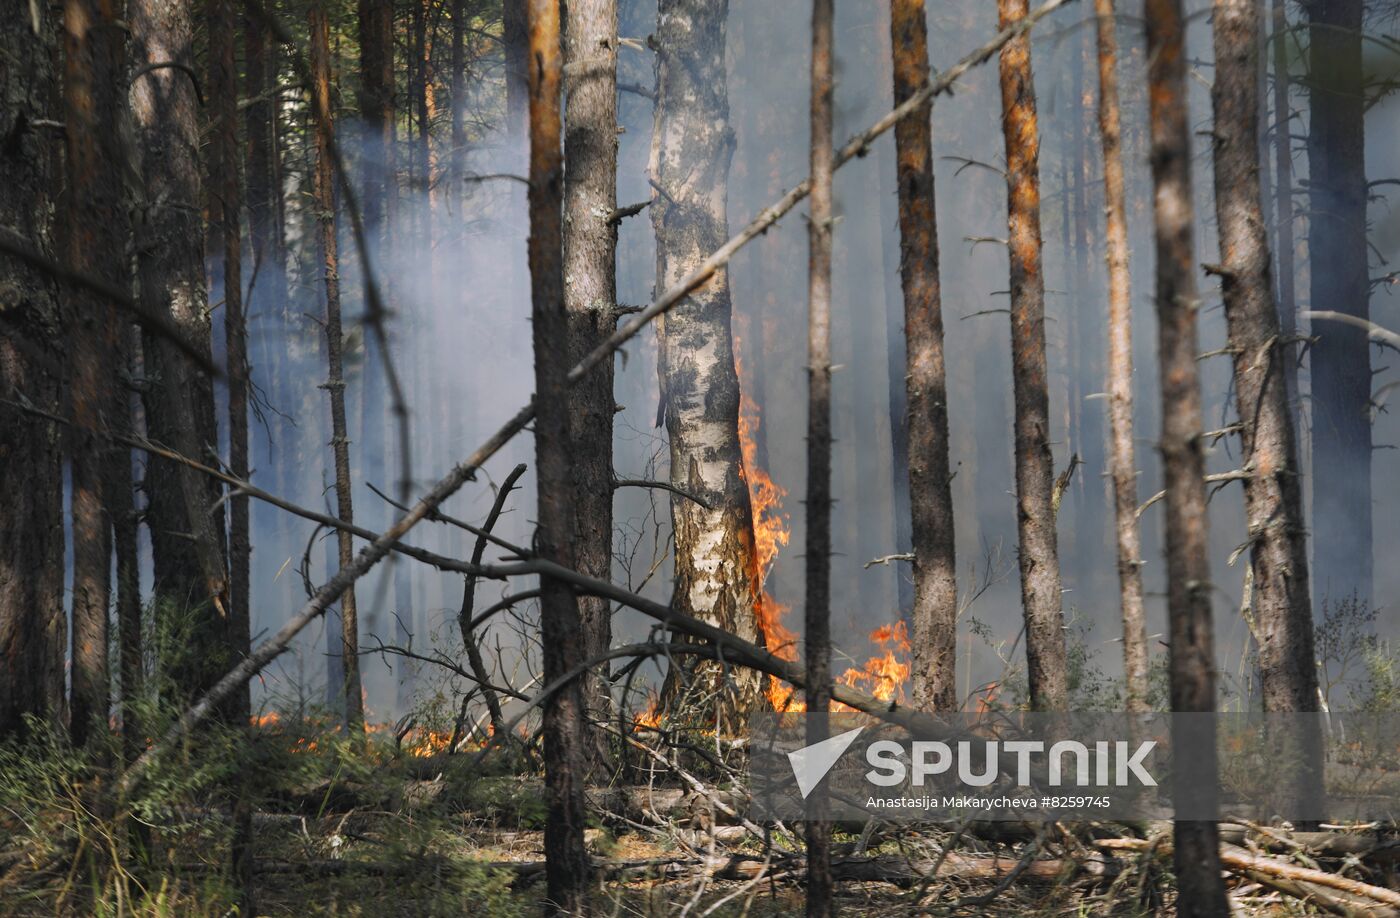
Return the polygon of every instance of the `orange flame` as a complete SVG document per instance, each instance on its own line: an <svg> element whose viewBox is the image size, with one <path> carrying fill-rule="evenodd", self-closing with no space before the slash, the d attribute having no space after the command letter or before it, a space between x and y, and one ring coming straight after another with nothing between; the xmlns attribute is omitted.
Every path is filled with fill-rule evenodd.
<svg viewBox="0 0 1400 918"><path fill-rule="evenodd" d="M911 673L909 640L905 624L901 621L879 627L869 635L871 641L883 649L883 653L872 657L860 668L848 668L838 681L842 684L855 688L862 688L882 701L903 701L905 694L905 685Z"/></svg>

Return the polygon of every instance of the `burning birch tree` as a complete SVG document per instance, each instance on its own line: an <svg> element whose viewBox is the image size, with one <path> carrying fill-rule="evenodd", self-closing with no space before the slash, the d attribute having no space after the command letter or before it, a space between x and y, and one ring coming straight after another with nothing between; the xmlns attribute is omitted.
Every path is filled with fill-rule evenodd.
<svg viewBox="0 0 1400 918"><path fill-rule="evenodd" d="M1203 433L1196 322L1199 305L1195 277L1190 132L1186 102L1185 25L1181 0L1149 0L1146 7L1152 177L1154 192L1156 268L1155 290L1162 411L1161 449L1166 493L1165 519L1170 655L1171 708L1179 712L1210 712L1216 708L1204 466L1201 439ZM1220 870L1218 826L1212 821L1176 821L1173 856L1180 890L1178 912L1185 916L1225 916L1229 914ZM1213 724L1195 734L1197 754L1185 758L1175 776L1175 793L1210 793L1218 778Z"/></svg>
<svg viewBox="0 0 1400 918"><path fill-rule="evenodd" d="M1137 466L1135 453L1131 289L1117 71L1116 13L1114 0L1096 0L1099 93L1098 118L1103 158L1106 229L1105 239L1108 282L1108 379L1110 438L1109 469L1113 487L1113 512L1122 623L1124 669L1128 711L1144 711L1147 707L1149 657L1144 612L1140 529L1137 516Z"/></svg>
<svg viewBox="0 0 1400 918"><path fill-rule="evenodd" d="M957 709L955 670L957 602L954 520L949 461L948 414L931 130L931 103L926 103L895 126L906 362L905 373L908 489L914 562L913 651L913 703L919 708L948 711ZM901 104L927 82L930 73L924 0L890 0L895 105Z"/></svg>
<svg viewBox="0 0 1400 918"><path fill-rule="evenodd" d="M568 318L568 364L577 364L612 333L617 323L616 288L617 35L616 0L569 0L564 31L565 157L563 212L564 305ZM578 571L604 580L611 579L613 523L613 360L604 360L570 389L568 397L574 495L573 544ZM585 657L598 657L607 651L611 642L611 602L600 596L579 596L578 601ZM607 680L590 673L585 682L586 705L595 717L607 718L610 706ZM606 751L599 732L596 747L600 759Z"/></svg>
<svg viewBox="0 0 1400 918"><path fill-rule="evenodd" d="M1029 36L1022 34L1010 40L1000 52L1000 75L1005 149L1007 162L1012 364L1014 399L1014 441L1020 574L1031 706L1036 710L1062 710L1067 702L1067 660L1053 495L1054 473L1051 449L1040 220L1039 139ZM998 0L999 27L1006 28L1027 16L1028 0Z"/></svg>
<svg viewBox="0 0 1400 918"><path fill-rule="evenodd" d="M671 504L675 551L675 607L754 643L763 640L755 609L759 586L750 503L738 433L740 395L730 327L732 310L728 271L722 269L657 322L660 405L658 422L666 424L670 445L670 484L700 501L674 495ZM657 95L649 175L654 191L651 209L657 252L657 290L669 289L728 239L727 191L734 136L729 124L724 42L729 0L660 0L656 36ZM720 729L734 729L760 698L763 682L758 673L733 669L734 692L722 691ZM699 665L714 689L722 689L720 667L709 663Z"/></svg>

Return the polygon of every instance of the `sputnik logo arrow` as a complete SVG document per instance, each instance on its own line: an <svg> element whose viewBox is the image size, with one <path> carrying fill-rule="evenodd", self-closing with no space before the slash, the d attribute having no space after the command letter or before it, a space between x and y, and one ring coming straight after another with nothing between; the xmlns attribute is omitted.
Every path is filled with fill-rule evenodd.
<svg viewBox="0 0 1400 918"><path fill-rule="evenodd" d="M851 745L865 728L862 726L811 745L786 753L803 799L807 798L811 792Z"/></svg>

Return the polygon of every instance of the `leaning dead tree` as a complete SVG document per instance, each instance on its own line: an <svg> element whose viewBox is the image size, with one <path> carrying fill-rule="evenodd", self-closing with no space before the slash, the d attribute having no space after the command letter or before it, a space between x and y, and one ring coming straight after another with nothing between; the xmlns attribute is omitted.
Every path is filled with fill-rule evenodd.
<svg viewBox="0 0 1400 918"><path fill-rule="evenodd" d="M806 739L809 744L827 739L821 716L830 709L831 523L832 496L831 315L833 128L833 0L814 0L812 8L810 90L810 162L812 191L810 195L808 293L808 398L804 637L807 675L806 710L819 716L808 719ZM807 798L811 818L805 823L808 864L806 907L808 917L832 915L831 824L827 819L829 803L825 788L819 787Z"/></svg>
<svg viewBox="0 0 1400 918"><path fill-rule="evenodd" d="M1031 705L1036 710L1062 710L1067 703L1067 660L1053 495L1055 478L1051 453L1040 216L1039 141L1029 36L1022 36L1009 41L1000 53L1000 77L1004 138L1007 163L1012 363L1014 402L1014 440L1020 575ZM1003 29L1027 17L1028 0L998 0L999 23Z"/></svg>
<svg viewBox="0 0 1400 918"><path fill-rule="evenodd" d="M1161 450L1166 491L1165 522L1172 710L1182 712L1215 711L1215 687L1201 409L1196 320L1199 303L1196 286L1189 128L1186 89L1185 26L1181 0L1150 0L1146 6L1152 176L1154 192L1156 268L1155 288L1162 411ZM1175 864L1180 894L1178 909L1181 915L1222 917L1229 914L1220 870L1218 828L1213 821L1178 821L1175 825ZM1176 799L1195 792L1213 800L1218 777L1213 724L1194 732L1195 755L1178 758L1174 792Z"/></svg>
<svg viewBox="0 0 1400 918"><path fill-rule="evenodd" d="M955 671L957 599L955 540L949 452L948 410L931 131L931 103L925 103L895 126L895 135L901 247L900 265L904 310L907 463L914 575L913 638L913 704L923 709L952 711L957 708ZM924 0L890 0L890 20L895 104L902 104L929 80L929 67L926 17Z"/></svg>
<svg viewBox="0 0 1400 918"><path fill-rule="evenodd" d="M568 365L582 359L613 332L619 317L616 300L616 245L617 79L617 12L615 0L571 0L566 5L564 38L565 144L563 270L569 280L564 293L568 324ZM610 578L612 562L614 470L612 453L614 416L613 361L604 361L568 391L574 494L574 529L571 537L578 569L595 577ZM605 653L611 644L611 604L596 597L579 597L584 656L591 659ZM606 719L611 708L608 684L598 673L590 673L585 683L585 703L594 717ZM597 761L606 759L605 738L598 732L592 744Z"/></svg>
<svg viewBox="0 0 1400 918"><path fill-rule="evenodd" d="M1116 12L1114 0L1096 0L1099 89L1098 118L1103 157L1106 228L1105 240L1108 281L1108 377L1110 440L1109 464L1114 494L1113 510L1123 632L1124 669L1128 711L1146 711L1149 657L1146 633L1142 576L1141 541L1137 510L1137 467L1135 454L1131 291L1117 68Z"/></svg>
<svg viewBox="0 0 1400 918"><path fill-rule="evenodd" d="M675 601L681 609L754 642L762 640L755 610L755 540L738 432L739 387L730 328L732 309L728 271L720 268L657 323L658 364L661 398L658 423L666 426L670 447L670 484L704 502L673 496L671 510L675 547ZM651 213L656 240L658 289L668 289L699 266L728 238L727 191L734 136L729 124L724 42L729 0L660 0L655 41L666 51L656 55L657 94L649 176L654 190ZM701 670L720 702L721 733L738 728L762 696L762 682L756 673L735 672L733 689L723 686L719 668L705 663Z"/></svg>
<svg viewBox="0 0 1400 918"><path fill-rule="evenodd" d="M354 523L349 462L349 441L345 405L345 384L342 362L343 334L341 316L339 264L335 202L335 177L329 148L333 128L330 95L330 61L326 12L321 2L315 2L308 11L311 68L313 77L312 100L316 108L316 165L314 181L326 308L324 327L328 368L326 387L329 396L337 514L344 522ZM358 625L355 591L351 587L341 596L341 663L344 675L343 688L344 722L349 731L360 732L365 728L359 668ZM341 528L337 533L337 563L342 570L350 566L354 556L351 532Z"/></svg>
<svg viewBox="0 0 1400 918"><path fill-rule="evenodd" d="M532 292L532 329L535 360L535 442L538 500L535 548L541 558L571 569L575 562L573 546L574 516L568 368L570 364L563 264L562 207L564 177L560 104L562 72L559 0L529 0L527 15L529 42L529 120L530 158L528 199L530 223L529 258ZM571 679L548 698L544 708L544 752L548 809L545 830L549 913L576 916L587 912L589 865L584 846L586 761L586 723L583 694L578 679ZM544 679L547 684L574 670L584 657L578 601L568 582L546 575L541 577L541 639Z"/></svg>

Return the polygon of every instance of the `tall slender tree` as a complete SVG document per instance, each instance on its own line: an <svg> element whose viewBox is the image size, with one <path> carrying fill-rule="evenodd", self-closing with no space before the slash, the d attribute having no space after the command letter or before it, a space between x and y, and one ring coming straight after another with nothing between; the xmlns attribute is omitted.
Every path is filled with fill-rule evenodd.
<svg viewBox="0 0 1400 918"><path fill-rule="evenodd" d="M326 385L330 406L337 515L345 523L353 523L353 502L351 488L343 363L343 332L341 314L335 183L330 146L333 136L330 82L330 59L326 13L322 4L316 1L308 11L312 81L312 103L315 107L316 137L316 163L314 187L326 300L325 327L328 374ZM356 734L365 728L358 655L358 623L355 591L351 586L341 597L341 646L344 677L344 720L347 730ZM348 568L354 557L353 540L349 531L337 530L339 568Z"/></svg>
<svg viewBox="0 0 1400 918"><path fill-rule="evenodd" d="M167 317L195 347L208 351L211 337L205 269L205 237L201 211L204 202L200 160L201 126L193 71L196 12L193 3L131 0L128 10L134 56L145 70L131 86L130 97L144 192L135 233L138 296L146 310ZM226 668L224 623L229 607L222 509L218 509L219 487L192 469L157 456L149 456L144 477L145 513L151 540L156 610L165 631L189 635L190 647L177 650L165 663L166 675L184 694L192 696L208 688ZM212 382L164 338L151 334L142 343L143 368L155 384L143 393L147 434L189 456L204 459L217 440Z"/></svg>
<svg viewBox="0 0 1400 918"><path fill-rule="evenodd" d="M1155 288L1162 409L1161 449L1166 490L1165 520L1172 711L1209 712L1216 708L1201 413L1196 320L1199 304L1195 276L1190 134L1185 79L1185 25L1181 0L1149 0L1146 7L1152 175L1154 192L1156 268ZM1176 821L1174 857L1179 886L1178 912L1183 915L1219 918L1229 914L1220 870L1218 828L1213 821ZM1176 800L1191 795L1212 804L1218 777L1213 723L1203 719L1192 733L1195 755L1184 757L1173 779ZM1184 740L1186 730L1183 726L1173 736Z"/></svg>
<svg viewBox="0 0 1400 918"><path fill-rule="evenodd" d="M53 278L9 256L0 257L0 298L6 303L0 321L0 524L0 738L21 731L26 713L56 728L64 723L64 663L67 633L63 594L64 556L62 441L59 425L16 407L25 400L49 414L60 414L63 377L60 302ZM58 20L49 6L39 6L37 29L28 16L13 14L0 19L0 134L7 139L0 147L0 226L6 234L19 233L30 247L47 256L54 255L53 194L58 185L58 135L40 126L56 120L58 95L55 50Z"/></svg>
<svg viewBox="0 0 1400 918"><path fill-rule="evenodd" d="M210 215L211 237L219 246L213 251L223 304L227 373L229 468L232 475L245 480L250 476L248 419L250 383L247 325L243 303L241 213L242 206L241 159L238 106L237 21L231 0L210 0L208 7L209 45L209 88L212 122L210 144ZM249 497L235 493L229 496L229 610L224 623L227 637L225 657L244 656L249 649L250 631L251 547ZM227 711L235 723L246 721L251 703L247 689L234 695Z"/></svg>
<svg viewBox="0 0 1400 918"><path fill-rule="evenodd" d="M807 744L826 740L826 727L821 718L831 707L830 577L832 544L831 289L833 217L832 203L833 151L833 0L814 0L812 18L810 109L810 164L808 364L809 400L808 406L805 571L805 637L807 685L805 693L807 712L818 716L807 720ZM806 903L808 916L832 915L831 831L826 790L819 788L808 798L809 818L806 823L808 874Z"/></svg>
<svg viewBox="0 0 1400 918"><path fill-rule="evenodd" d="M1294 431L1281 363L1288 361L1291 346L1283 337L1273 297L1270 260L1258 164L1258 115L1260 104L1257 74L1261 30L1259 6L1251 0L1215 0L1213 20L1216 75L1213 87L1214 189L1221 258L1220 275L1233 364L1242 466L1248 473L1244 486L1253 591L1253 605L1264 711L1315 712L1319 707L1307 550ZM1320 747L1310 742L1299 768L1283 775L1298 800L1318 799L1322 793Z"/></svg>
<svg viewBox="0 0 1400 918"><path fill-rule="evenodd" d="M565 13L564 41L565 143L563 270L569 281L564 290L570 365L578 363L613 331L618 317L616 301L616 251L617 87L617 13L615 0L569 0ZM573 452L574 510L573 546L579 571L601 579L611 578L613 514L613 362L606 359L569 390L570 440ZM611 644L611 603L602 597L581 596L578 601L586 657L600 656ZM607 680L594 673L586 681L586 704L594 717L606 717L610 708ZM605 750L601 731L592 744L600 760Z"/></svg>
<svg viewBox="0 0 1400 918"><path fill-rule="evenodd" d="M755 612L756 565L749 493L745 483L738 432L739 390L730 326L732 310L728 271L722 270L657 322L661 402L658 423L666 424L670 445L670 484L705 503L678 496L671 503L675 551L675 603L679 609L754 642L762 640ZM651 211L657 251L657 290L671 287L728 239L727 188L735 137L730 126L725 64L725 32L729 0L660 0L655 41L666 51L657 55L657 97L649 172L654 191ZM757 673L731 671L733 691L722 690L721 729L736 728L759 699L762 683ZM698 664L719 691L721 671L717 664Z"/></svg>
<svg viewBox="0 0 1400 918"><path fill-rule="evenodd" d="M913 701L920 708L949 711L957 708L955 669L957 602L955 542L949 454L948 411L931 132L931 103L925 104L895 126L901 250L900 265L904 297L905 371L908 488L914 561L913 652ZM927 26L924 0L890 0L895 105L902 104L929 79Z"/></svg>
<svg viewBox="0 0 1400 918"><path fill-rule="evenodd" d="M1369 282L1364 118L1367 105L1362 50L1364 0L1307 0L1302 5L1309 22L1308 38L1310 106L1308 149L1310 307L1369 319ZM1318 340L1310 350L1312 424L1312 496L1315 600L1335 603L1354 595L1365 607L1371 604L1373 571L1371 384L1370 344L1365 329L1331 321L1313 330Z"/></svg>
<svg viewBox="0 0 1400 918"><path fill-rule="evenodd" d="M1109 465L1114 497L1114 525L1119 581L1127 707L1131 711L1146 711L1149 661L1144 609L1140 531L1137 516L1137 468L1135 455L1131 292L1117 66L1116 10L1114 0L1096 0L1099 93L1098 118L1103 160L1106 225L1105 243L1108 280L1108 378L1110 437Z"/></svg>
<svg viewBox="0 0 1400 918"><path fill-rule="evenodd" d="M1000 52L1000 77L1005 148L1007 160L1012 364L1015 413L1014 430L1020 573L1031 703L1035 710L1063 709L1067 702L1067 662L1056 529L1052 498L1054 474L1051 450L1040 219L1039 136L1029 37L1023 34L1009 41ZM1027 16L1028 0L998 0L999 26L1007 27Z"/></svg>
<svg viewBox="0 0 1400 918"><path fill-rule="evenodd" d="M72 422L69 444L73 557L70 728L74 746L85 746L106 728L110 702L108 659L108 609L111 585L112 523L104 493L105 457L104 419L117 417L114 382L120 325L115 306L107 297L86 289L73 289L66 298L65 325L69 339L70 371L68 383ZM64 0L64 114L67 171L66 262L77 271L116 283L126 276L127 210L122 181L125 152L118 123L124 108L124 30L116 0Z"/></svg>
<svg viewBox="0 0 1400 918"><path fill-rule="evenodd" d="M1281 331L1287 348L1280 361L1289 406L1295 417L1299 406L1298 365L1296 358L1297 316L1295 270L1295 244L1293 194L1294 177L1291 96L1292 81L1289 70L1289 28L1285 0L1271 0L1274 120L1272 142L1274 153L1275 256L1278 308Z"/></svg>
<svg viewBox="0 0 1400 918"><path fill-rule="evenodd" d="M573 492L567 375L570 359L563 265L562 206L564 178L560 106L562 71L559 0L528 0L530 157L529 181L529 259L532 288L532 319L536 392L535 443L538 486L538 519L535 542L541 556L566 567L573 568ZM544 749L548 811L545 830L548 902L550 914L586 915L589 862L584 848L585 716L580 682L573 678L547 699L544 709ZM579 607L572 589L563 581L541 577L541 627L545 683L552 684L583 661Z"/></svg>

